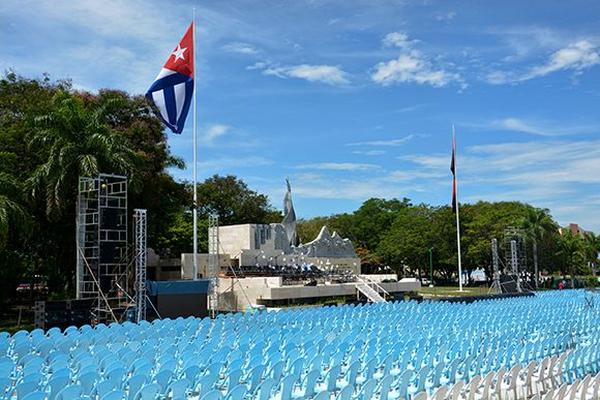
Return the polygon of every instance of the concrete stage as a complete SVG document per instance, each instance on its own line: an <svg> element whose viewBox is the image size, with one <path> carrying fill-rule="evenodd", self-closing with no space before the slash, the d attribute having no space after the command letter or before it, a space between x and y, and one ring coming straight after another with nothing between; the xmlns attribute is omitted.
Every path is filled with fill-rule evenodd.
<svg viewBox="0 0 600 400"><path fill-rule="evenodd" d="M357 292L355 283L326 283L315 286L295 285L283 285L283 277L249 277L240 279L230 278L219 278L219 308L225 311L239 311L244 310L250 305L261 305L277 307L283 305L303 303L308 304L329 299L344 297L349 298L356 298ZM405 279L398 282L381 282L385 280L396 279L396 274L362 275L378 283L391 295L419 290L421 285L417 279Z"/></svg>

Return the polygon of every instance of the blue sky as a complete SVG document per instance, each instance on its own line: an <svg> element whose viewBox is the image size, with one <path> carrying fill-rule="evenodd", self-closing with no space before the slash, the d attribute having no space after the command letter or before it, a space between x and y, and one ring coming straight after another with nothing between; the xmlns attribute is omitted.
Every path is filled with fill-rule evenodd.
<svg viewBox="0 0 600 400"><path fill-rule="evenodd" d="M286 175L291 179L298 216L307 217L355 210L367 197L407 197L418 203L448 204L451 193L449 163L452 123L457 129L460 196L462 202L518 200L549 208L560 223L576 222L587 229L600 230L600 1L513 1L495 2L339 0L325 1L235 1L77 0L3 0L0 4L0 69L12 68L25 76L39 76L46 71L54 78L71 78L77 87L93 91L104 87L119 88L134 93L144 93L185 31L195 4L198 24L199 177L204 178L216 173L238 175L256 190L269 194L274 205L281 208ZM188 161L188 170L172 172L179 179L191 178L191 118L182 136L170 135L171 150Z"/></svg>

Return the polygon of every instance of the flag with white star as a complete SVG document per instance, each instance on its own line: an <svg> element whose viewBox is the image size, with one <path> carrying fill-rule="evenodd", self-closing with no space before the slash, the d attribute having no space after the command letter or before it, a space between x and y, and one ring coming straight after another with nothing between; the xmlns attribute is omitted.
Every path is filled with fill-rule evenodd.
<svg viewBox="0 0 600 400"><path fill-rule="evenodd" d="M194 51L193 34L194 24L192 22L183 37L169 56L166 62L155 80L147 92L146 97L156 108L158 117L175 133L180 133L182 132L192 98L193 90L194 68Z"/></svg>

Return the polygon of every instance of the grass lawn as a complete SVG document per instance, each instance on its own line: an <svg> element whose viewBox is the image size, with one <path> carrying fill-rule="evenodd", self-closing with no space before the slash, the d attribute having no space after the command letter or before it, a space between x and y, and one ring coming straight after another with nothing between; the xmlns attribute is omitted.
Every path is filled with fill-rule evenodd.
<svg viewBox="0 0 600 400"><path fill-rule="evenodd" d="M20 321L18 316L19 312L18 309L11 308L10 310L6 310L7 312L0 314L0 332L6 331L12 334L22 329L28 330L32 330L34 328L33 313L30 309L23 309Z"/></svg>
<svg viewBox="0 0 600 400"><path fill-rule="evenodd" d="M463 287L463 291L461 293L458 289L458 287L447 287L443 286L431 288L427 286L424 286L417 292L425 298L445 297L460 296L470 296L487 295L490 289L486 287Z"/></svg>

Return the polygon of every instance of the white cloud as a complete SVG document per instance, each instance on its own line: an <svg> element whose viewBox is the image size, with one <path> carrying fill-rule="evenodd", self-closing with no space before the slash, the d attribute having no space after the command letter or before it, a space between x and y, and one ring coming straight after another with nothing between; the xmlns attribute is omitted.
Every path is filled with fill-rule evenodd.
<svg viewBox="0 0 600 400"><path fill-rule="evenodd" d="M596 65L600 64L600 47L595 43L589 40L580 40L564 47L554 52L545 63L529 68L526 72L517 73L502 71L492 71L486 76L486 80L492 84L516 83L536 78L545 76L554 72L571 70L579 73Z"/></svg>
<svg viewBox="0 0 600 400"><path fill-rule="evenodd" d="M347 146L384 146L388 147L399 146L404 144L412 139L413 139L414 135L410 134L401 138L386 140L377 140L358 142L348 143Z"/></svg>
<svg viewBox="0 0 600 400"><path fill-rule="evenodd" d="M294 168L301 169L330 170L337 171L363 171L376 170L381 168L379 165L362 163L352 163L348 162L342 163L327 162L325 163L318 163L304 164L298 165Z"/></svg>
<svg viewBox="0 0 600 400"><path fill-rule="evenodd" d="M250 44L242 42L233 42L227 44L222 47L224 51L241 54L248 55L255 55L259 53L259 51L255 47Z"/></svg>
<svg viewBox="0 0 600 400"><path fill-rule="evenodd" d="M446 13L437 14L434 18L438 21L442 21L447 22L452 20L456 17L457 13L454 11L450 11Z"/></svg>
<svg viewBox="0 0 600 400"><path fill-rule="evenodd" d="M415 111L424 107L428 105L427 103L420 103L422 104L417 104L409 106L403 107L397 110L396 111L400 113L405 113Z"/></svg>
<svg viewBox="0 0 600 400"><path fill-rule="evenodd" d="M346 85L350 83L345 72L337 66L327 65L315 65L305 64L289 66L275 66L259 65L255 64L249 68L254 69L259 69L263 67L263 74L275 76L282 78L294 78L303 79L312 82L319 82L335 86Z"/></svg>
<svg viewBox="0 0 600 400"><path fill-rule="evenodd" d="M553 140L539 141L511 142L471 146L463 150L459 148L458 161L459 183L465 201L485 200L489 201L512 200L529 202L537 206L549 208L561 222L583 222L596 229L600 228L600 206L591 196L600 190L600 140L562 141ZM399 158L413 164L404 175L400 172L399 179L412 177L426 179L426 174L438 174L449 179L449 154L441 154L430 155L414 154ZM568 211L564 205L577 205L577 213ZM432 177L425 184L430 185Z"/></svg>
<svg viewBox="0 0 600 400"><path fill-rule="evenodd" d="M382 150L369 150L365 151L357 150L352 152L353 154L370 156L374 156L386 154L386 151Z"/></svg>
<svg viewBox="0 0 600 400"><path fill-rule="evenodd" d="M494 120L484 123L476 123L468 125L475 128L489 130L504 130L524 133L534 135L552 137L567 135L585 134L596 133L600 133L600 124L580 125L567 125L555 122L535 119L526 119L514 117L508 117Z"/></svg>
<svg viewBox="0 0 600 400"><path fill-rule="evenodd" d="M454 81L460 81L461 78L459 74L448 72L442 69L434 69L430 62L425 59L417 51L413 51L408 54L402 54L397 59L378 63L371 77L373 81L384 86L388 86L395 83L409 83L428 84L435 87L443 87Z"/></svg>
<svg viewBox="0 0 600 400"><path fill-rule="evenodd" d="M294 195L304 198L323 199L332 199L336 200L343 199L361 201L374 197L380 198L401 197L407 195L409 191L416 192L424 189L418 185L407 185L406 182L398 182L387 177L388 176L377 177L368 180L356 178L332 178L318 174L305 177L298 175L294 177L293 182Z"/></svg>
<svg viewBox="0 0 600 400"><path fill-rule="evenodd" d="M203 138L206 144L210 145L214 144L214 141L219 138L230 132L232 128L230 126L221 124L213 124L208 127L204 133Z"/></svg>
<svg viewBox="0 0 600 400"><path fill-rule="evenodd" d="M209 160L198 163L198 169L201 171L219 171L219 173L226 173L235 168L253 166L251 167L272 165L274 161L264 157L256 156L249 156L245 157L226 157Z"/></svg>
<svg viewBox="0 0 600 400"><path fill-rule="evenodd" d="M255 63L247 66L246 69L247 70L260 70L264 69L268 67L268 64L265 62L257 62Z"/></svg>
<svg viewBox="0 0 600 400"><path fill-rule="evenodd" d="M532 68L529 75L530 78L547 75L552 72L565 69L571 69L579 71L600 63L600 54L597 46L586 40L581 40L555 52L550 58L546 64Z"/></svg>
<svg viewBox="0 0 600 400"><path fill-rule="evenodd" d="M411 41L406 34L398 32L393 32L386 35L383 40L383 45L397 47L401 49L401 55L396 59L378 63L374 68L371 78L375 83L385 86L397 83L410 83L425 84L437 87L443 87L453 82L457 82L464 88L467 86L461 76L457 73L447 71L441 67L435 67L431 61L419 51L413 48L415 41Z"/></svg>
<svg viewBox="0 0 600 400"><path fill-rule="evenodd" d="M382 41L384 46L391 47L408 48L412 46L415 41L410 41L407 34L400 32L391 32L384 37Z"/></svg>
<svg viewBox="0 0 600 400"><path fill-rule="evenodd" d="M567 33L543 27L532 25L514 26L489 29L487 33L497 36L499 40L507 45L510 54L502 58L502 61L511 62L522 60L533 55L542 54L546 54L551 51L555 51L558 48L563 47L569 44L568 35Z"/></svg>

